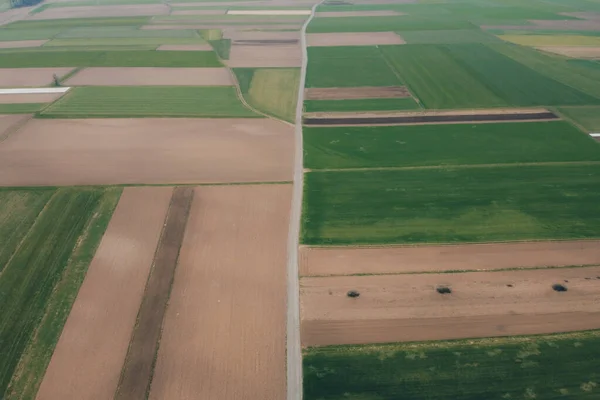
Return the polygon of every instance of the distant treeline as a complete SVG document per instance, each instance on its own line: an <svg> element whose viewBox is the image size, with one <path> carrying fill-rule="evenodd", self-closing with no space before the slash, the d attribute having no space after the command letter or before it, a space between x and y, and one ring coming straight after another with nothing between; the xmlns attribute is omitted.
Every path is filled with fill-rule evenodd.
<svg viewBox="0 0 600 400"><path fill-rule="evenodd" d="M33 6L39 4L43 2L43 0L10 0L11 8L17 8L22 7Z"/></svg>

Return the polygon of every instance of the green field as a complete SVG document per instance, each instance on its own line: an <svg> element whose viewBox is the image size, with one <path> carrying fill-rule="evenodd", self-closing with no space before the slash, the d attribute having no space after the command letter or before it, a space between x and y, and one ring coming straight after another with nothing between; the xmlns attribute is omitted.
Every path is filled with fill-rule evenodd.
<svg viewBox="0 0 600 400"><path fill-rule="evenodd" d="M517 44L525 46L600 46L600 37L596 36L568 35L540 35L536 34L520 35L510 34L508 35L503 35L499 36L500 39Z"/></svg>
<svg viewBox="0 0 600 400"><path fill-rule="evenodd" d="M123 38L113 37L115 38L97 38L57 39L53 39L43 45L46 47L51 47L55 46L60 47L68 47L75 46L79 47L90 46L150 46L157 47L163 44L169 44L192 45L207 43L202 38L198 37L145 37ZM206 52L205 56L207 56L212 52Z"/></svg>
<svg viewBox="0 0 600 400"><path fill-rule="evenodd" d="M4 29L0 29L0 41L12 41L31 40L35 40L50 39L59 33L60 29L47 28L39 29L24 30Z"/></svg>
<svg viewBox="0 0 600 400"><path fill-rule="evenodd" d="M166 86L158 87L141 86L137 87L80 87L72 89L68 94L47 108L41 113L41 117L60 118L88 118L103 117L108 118L151 117L259 117L259 115L244 107L238 98L234 87L170 87Z"/></svg>
<svg viewBox="0 0 600 400"><path fill-rule="evenodd" d="M308 64L306 82L306 87L343 87L366 86L397 86L403 84L386 62L378 48L374 46L353 46L349 47L308 47Z"/></svg>
<svg viewBox="0 0 600 400"><path fill-rule="evenodd" d="M584 106L582 107L564 107L559 109L560 112L568 117L574 121L588 131L592 133L596 133L600 132L600 106Z"/></svg>
<svg viewBox="0 0 600 400"><path fill-rule="evenodd" d="M120 26L140 26L148 24L151 18L152 17L107 17L105 18L77 18L46 20L39 20L19 21L8 24L1 28L0 29L16 29L25 31L32 29L50 29L48 28L65 30L74 27L88 27L97 26L101 27Z"/></svg>
<svg viewBox="0 0 600 400"><path fill-rule="evenodd" d="M368 32L391 31L409 31L465 29L473 29L474 25L467 21L458 19L438 18L425 18L409 16L380 16L378 17L358 17L330 18L326 17L314 18L308 26L307 33L351 32Z"/></svg>
<svg viewBox="0 0 600 400"><path fill-rule="evenodd" d="M85 189L65 188L61 189L43 188L44 189L0 190L4 214L2 232L3 238L9 240L9 246L2 245L4 258L10 255L0 276L0 307L2 311L0 322L0 341L3 346L3 355L0 359L0 395L4 398L22 398L20 393L15 393L9 383L23 376L30 376L29 383L36 387L28 387L33 397L41 379L91 259L120 195L120 189ZM19 234L18 247L11 235L14 229ZM37 357L30 357L34 350Z"/></svg>
<svg viewBox="0 0 600 400"><path fill-rule="evenodd" d="M363 111L384 111L407 110L414 110L420 108L413 98L377 98L375 99L361 99L339 100L309 100L305 101L304 106L306 112L340 112Z"/></svg>
<svg viewBox="0 0 600 400"><path fill-rule="evenodd" d="M502 42L498 38L479 29L463 30L441 30L419 31L413 31L397 32L408 44L445 44L468 43L477 43Z"/></svg>
<svg viewBox="0 0 600 400"><path fill-rule="evenodd" d="M600 195L600 163L575 165L435 168L392 170L370 170L347 172L313 172L305 174L302 242L306 244L357 244L477 242L546 239L600 238L600 204L597 200Z"/></svg>
<svg viewBox="0 0 600 400"><path fill-rule="evenodd" d="M97 26L91 27L79 27L68 29L55 36L58 39L82 39L105 38L199 38L200 36L197 31L193 29L171 30L143 30L139 29L135 26L121 26L117 27L111 26L105 27Z"/></svg>
<svg viewBox="0 0 600 400"><path fill-rule="evenodd" d="M381 167L521 163L582 161L600 161L600 145L587 135L565 122L559 121L546 122L502 123L432 125L387 126L373 127L320 127L304 128L305 168L316 169L373 168Z"/></svg>
<svg viewBox="0 0 600 400"><path fill-rule="evenodd" d="M600 391L600 372L597 367L597 361L600 357L600 331L538 336L416 343L351 346L338 346L305 349L303 362L304 380L304 399L309 400L340 400L344 399L377 400L407 399L414 400L457 400L556 399L573 399L590 400L598 398Z"/></svg>
<svg viewBox="0 0 600 400"><path fill-rule="evenodd" d="M46 104L34 103L26 103L24 104L0 104L0 114L25 114L34 113L42 109Z"/></svg>

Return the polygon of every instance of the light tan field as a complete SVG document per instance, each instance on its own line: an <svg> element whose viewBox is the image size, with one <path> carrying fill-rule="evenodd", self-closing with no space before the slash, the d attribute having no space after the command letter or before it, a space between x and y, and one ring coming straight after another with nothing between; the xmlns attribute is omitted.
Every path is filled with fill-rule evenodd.
<svg viewBox="0 0 600 400"><path fill-rule="evenodd" d="M503 272L478 272L464 273L305 278L301 279L302 339L304 345L313 345L443 339L467 337L543 333L600 328L600 267L527 270ZM452 294L441 295L435 289L440 285L451 287ZM556 283L564 284L568 288L568 292L555 292L551 286ZM350 290L359 290L360 298L350 298L345 295Z"/></svg>
<svg viewBox="0 0 600 400"><path fill-rule="evenodd" d="M14 104L37 103L46 103L51 102L59 98L66 93L43 93L41 94L0 94L0 104Z"/></svg>
<svg viewBox="0 0 600 400"><path fill-rule="evenodd" d="M370 11L367 10L363 11L342 11L334 12L336 11L328 12L316 12L314 17L366 17L389 16L394 16L405 15L405 13L398 12L390 10L376 10Z"/></svg>
<svg viewBox="0 0 600 400"><path fill-rule="evenodd" d="M118 384L133 328L166 214L173 189L168 187L131 187L125 188L111 221L90 266L59 340L37 395L37 400L57 400L72 399L85 400L112 399Z"/></svg>
<svg viewBox="0 0 600 400"><path fill-rule="evenodd" d="M163 4L152 4L150 5L115 5L93 6L82 6L70 7L48 8L41 12L28 17L28 20L63 19L70 18L83 18L106 17L144 16L169 15L169 7Z"/></svg>
<svg viewBox="0 0 600 400"><path fill-rule="evenodd" d="M305 88L305 98L308 100L334 100L355 99L378 98L400 98L411 97L411 95L407 88L403 86L391 86L387 87L352 87L346 88L342 87L322 88Z"/></svg>
<svg viewBox="0 0 600 400"><path fill-rule="evenodd" d="M212 47L208 44L188 45L170 45L166 44L158 47L157 50L160 51L212 51Z"/></svg>
<svg viewBox="0 0 600 400"><path fill-rule="evenodd" d="M234 84L230 72L225 68L168 68L146 67L125 67L121 68L101 67L90 67L79 72L65 82L66 85L76 86L80 85L87 86L159 86L163 85L170 86L228 86Z"/></svg>
<svg viewBox="0 0 600 400"><path fill-rule="evenodd" d="M175 399L182 400L211 399L244 400L280 400L285 398L286 380L285 360L286 304L286 245L292 185L243 185L239 186L210 186L196 188L165 320L150 396L151 400Z"/></svg>
<svg viewBox="0 0 600 400"><path fill-rule="evenodd" d="M243 40L300 40L300 31L252 31L238 30L232 29L230 30L226 30L222 33L225 38L229 38L234 41Z"/></svg>
<svg viewBox="0 0 600 400"><path fill-rule="evenodd" d="M179 21L180 25L166 24L145 25L140 28L144 30L165 30L210 29L234 29L257 30L268 31L273 30L273 31L293 29L294 30L299 30L302 25L301 23L295 24L283 24L261 25L252 24L240 25L235 25L219 24L217 25L204 23L204 24L195 22L191 23L187 21Z"/></svg>
<svg viewBox="0 0 600 400"><path fill-rule="evenodd" d="M556 266L589 265L600 265L600 241L596 240L583 241L534 242L518 243L479 244L424 246L374 247L315 247L301 246L300 251L300 275L307 276L345 275L360 274L382 274L471 270L486 270Z"/></svg>
<svg viewBox="0 0 600 400"><path fill-rule="evenodd" d="M292 178L293 144L293 127L268 119L219 119L155 118L125 119L58 119L30 120L20 131L0 144L0 186L29 185L80 185L188 183L288 181Z"/></svg>
<svg viewBox="0 0 600 400"><path fill-rule="evenodd" d="M22 114L6 115L0 114L0 144L4 141L21 126L28 120L31 118L31 114Z"/></svg>
<svg viewBox="0 0 600 400"><path fill-rule="evenodd" d="M266 45L262 46L250 45L231 45L230 58L224 62L230 67L300 67L302 63L302 54L300 46L297 44L289 45L286 44L282 45Z"/></svg>
<svg viewBox="0 0 600 400"><path fill-rule="evenodd" d="M404 44L406 43L399 35L394 32L352 32L348 33L315 33L307 34L307 42L308 46L355 46L378 45L383 45Z"/></svg>
<svg viewBox="0 0 600 400"><path fill-rule="evenodd" d="M563 55L569 57L575 58L592 59L596 59L600 58L600 46L543 46L539 47L535 48L542 51Z"/></svg>
<svg viewBox="0 0 600 400"><path fill-rule="evenodd" d="M41 46L49 40L25 40L23 41L0 41L0 48L18 48L33 47L37 47Z"/></svg>
<svg viewBox="0 0 600 400"><path fill-rule="evenodd" d="M53 80L53 75L55 74L60 77L72 71L75 68L67 68L63 67L61 68L0 68L0 87L31 87L44 86L50 84Z"/></svg>
<svg viewBox="0 0 600 400"><path fill-rule="evenodd" d="M194 9L190 10L178 10L172 11L170 15L224 15L226 12L226 10L210 9Z"/></svg>

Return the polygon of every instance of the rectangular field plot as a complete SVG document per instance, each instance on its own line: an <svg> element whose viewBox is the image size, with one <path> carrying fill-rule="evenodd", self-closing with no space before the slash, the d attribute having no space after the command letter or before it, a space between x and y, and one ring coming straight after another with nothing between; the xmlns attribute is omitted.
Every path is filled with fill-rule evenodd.
<svg viewBox="0 0 600 400"><path fill-rule="evenodd" d="M65 81L64 84L68 86L142 86L144 85L153 86L233 86L233 81L229 71L225 68L161 68L145 67L115 68L91 67L79 72L74 76Z"/></svg>
<svg viewBox="0 0 600 400"><path fill-rule="evenodd" d="M378 17L349 17L341 18L337 17L327 18L316 18L312 20L307 29L307 33L351 32L375 32L398 31L425 30L441 30L464 29L471 29L475 27L469 22L463 20L447 18L443 19L433 19L409 16L380 16Z"/></svg>
<svg viewBox="0 0 600 400"><path fill-rule="evenodd" d="M523 394L540 399L549 399L561 396L583 399L594 399L596 386L600 376L595 367L595 362L600 356L600 332L594 331L557 335L420 343L392 344L357 346L338 346L305 349L303 357L304 371L304 398L308 400L348 398L373 398L374 393L383 398L405 398L439 400L451 398L523 398Z"/></svg>
<svg viewBox="0 0 600 400"><path fill-rule="evenodd" d="M234 87L152 87L148 86L128 87L110 86L106 87L81 87L72 89L68 94L59 101L53 104L42 113L43 116L54 118L88 118L93 117L112 118L120 118L147 117L151 116L164 117L261 117L241 104Z"/></svg>
<svg viewBox="0 0 600 400"><path fill-rule="evenodd" d="M136 184L242 182L288 181L292 178L293 142L292 127L269 119L176 119L160 118L124 119L49 120L37 119L31 120L16 134L12 134L0 144L0 186Z"/></svg>
<svg viewBox="0 0 600 400"><path fill-rule="evenodd" d="M379 127L360 127L304 128L304 164L307 169L330 169L440 165L491 164L529 162L572 161L600 161L600 146L595 145L589 136L563 121L541 122L472 124L383 126Z"/></svg>
<svg viewBox="0 0 600 400"><path fill-rule="evenodd" d="M410 31L398 32L408 44L445 44L468 43L502 42L496 36L487 33L479 29L459 29L457 30L440 30L418 31Z"/></svg>
<svg viewBox="0 0 600 400"><path fill-rule="evenodd" d="M0 102L0 114L27 114L34 113L41 110L46 104L40 103L24 103L6 104Z"/></svg>
<svg viewBox="0 0 600 400"><path fill-rule="evenodd" d="M559 109L560 112L573 120L578 124L591 133L596 133L600 132L600 106L587 106L582 107L564 107Z"/></svg>
<svg viewBox="0 0 600 400"><path fill-rule="evenodd" d="M597 201L599 194L600 164L595 163L588 165L576 165L427 169L342 172L314 172L306 174L303 219L302 242L308 244L354 244L484 242L541 239L595 238L600 236L600 205Z"/></svg>
<svg viewBox="0 0 600 400"><path fill-rule="evenodd" d="M499 38L506 41L525 46L600 46L600 37L596 36L568 35L542 35L531 34L527 35L500 35Z"/></svg>
<svg viewBox="0 0 600 400"><path fill-rule="evenodd" d="M53 82L53 76L61 77L69 73L74 68L65 67L60 68L6 68L0 69L0 87L7 87L11 88L18 87L33 87L46 86Z"/></svg>
<svg viewBox="0 0 600 400"><path fill-rule="evenodd" d="M308 49L308 67L306 81L306 87L344 87L367 86L397 86L402 84L392 69L388 66L379 49L375 46L354 46L350 47L312 47Z"/></svg>
<svg viewBox="0 0 600 400"><path fill-rule="evenodd" d="M393 111L418 109L420 107L413 98L381 98L377 99L363 99L341 100L306 100L304 104L305 112L341 112L364 111Z"/></svg>
<svg viewBox="0 0 600 400"><path fill-rule="evenodd" d="M34 398L39 384L87 268L120 194L120 189L66 189L32 189L18 190L4 189L0 191L2 229L0 234L4 235L0 249L0 255L3 268L0 277L0 339L6 352L0 360L0 395L10 397L16 393L24 397Z"/></svg>

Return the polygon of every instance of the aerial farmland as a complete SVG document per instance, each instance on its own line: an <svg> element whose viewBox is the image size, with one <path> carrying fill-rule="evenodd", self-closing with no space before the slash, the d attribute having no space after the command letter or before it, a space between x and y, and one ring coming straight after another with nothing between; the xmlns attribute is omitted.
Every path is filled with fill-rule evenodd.
<svg viewBox="0 0 600 400"><path fill-rule="evenodd" d="M600 399L600 2L596 0L263 0L48 0L44 1L0 0L0 399L21 400L348 400Z"/></svg>

